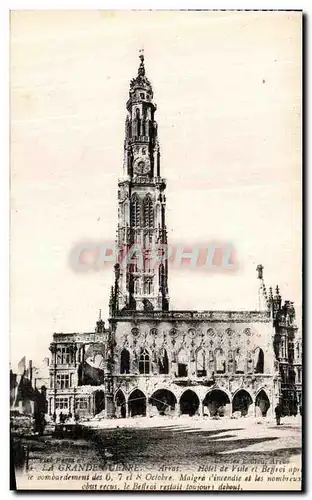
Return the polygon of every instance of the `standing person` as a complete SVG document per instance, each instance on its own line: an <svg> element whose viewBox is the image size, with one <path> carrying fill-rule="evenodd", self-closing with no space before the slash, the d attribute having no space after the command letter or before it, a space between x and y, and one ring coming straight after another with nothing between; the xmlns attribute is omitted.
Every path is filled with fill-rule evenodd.
<svg viewBox="0 0 312 500"><path fill-rule="evenodd" d="M280 404L277 404L276 408L275 408L276 424L279 425L280 425L280 423L282 411Z"/></svg>

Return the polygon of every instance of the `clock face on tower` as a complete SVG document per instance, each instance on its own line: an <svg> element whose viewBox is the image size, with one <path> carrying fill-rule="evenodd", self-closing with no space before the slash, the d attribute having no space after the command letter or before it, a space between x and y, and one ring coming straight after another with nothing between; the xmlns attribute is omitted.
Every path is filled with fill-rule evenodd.
<svg viewBox="0 0 312 500"><path fill-rule="evenodd" d="M134 172L138 175L143 175L147 174L150 170L150 165L148 160L142 158L138 158L135 162L134 168Z"/></svg>

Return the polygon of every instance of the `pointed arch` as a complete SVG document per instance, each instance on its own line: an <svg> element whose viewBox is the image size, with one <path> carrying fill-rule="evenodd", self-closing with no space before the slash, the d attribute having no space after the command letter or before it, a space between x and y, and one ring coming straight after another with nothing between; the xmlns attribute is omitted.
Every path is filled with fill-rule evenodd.
<svg viewBox="0 0 312 500"><path fill-rule="evenodd" d="M130 219L132 228L133 227L139 227L141 224L141 201L137 193L133 193L131 197L131 214Z"/></svg>
<svg viewBox="0 0 312 500"><path fill-rule="evenodd" d="M266 416L268 410L270 406L270 402L266 392L264 389L260 389L257 394L256 397L255 401L256 409L258 406L259 410L258 411L260 412L262 416Z"/></svg>
<svg viewBox="0 0 312 500"><path fill-rule="evenodd" d="M130 354L128 350L124 348L121 352L120 359L120 374L129 374L130 372Z"/></svg>
<svg viewBox="0 0 312 500"><path fill-rule="evenodd" d="M136 389L131 392L131 393L128 400L129 414L131 417L136 416L146 416L146 397L144 393L140 390Z"/></svg>
<svg viewBox="0 0 312 500"><path fill-rule="evenodd" d="M180 398L180 410L181 414L187 414L191 416L194 416L198 411L199 406L200 402L198 397L196 393L192 390L188 389L189 390L184 391Z"/></svg>
<svg viewBox="0 0 312 500"><path fill-rule="evenodd" d="M154 225L154 212L153 201L150 193L147 193L143 200L144 223L144 227L152 228Z"/></svg>
<svg viewBox="0 0 312 500"><path fill-rule="evenodd" d="M251 405L253 401L251 396L249 392L244 389L238 389L240 390L236 391L233 397L232 403L233 407L232 406L233 412L240 412L241 416L246 416L248 413Z"/></svg>
<svg viewBox="0 0 312 500"><path fill-rule="evenodd" d="M115 396L116 414L117 418L125 418L126 416L126 399L123 391L119 388L116 393Z"/></svg>
<svg viewBox="0 0 312 500"><path fill-rule="evenodd" d="M227 413L228 407L230 404L230 398L226 391L221 389L212 389L206 393L205 397L203 400L203 406L207 408L209 416L218 416L222 417Z"/></svg>
<svg viewBox="0 0 312 500"><path fill-rule="evenodd" d="M167 415L172 414L175 409L176 403L177 403L177 399L173 392L167 389L159 389L154 392L150 398L149 402L152 406L156 407L159 415Z"/></svg>

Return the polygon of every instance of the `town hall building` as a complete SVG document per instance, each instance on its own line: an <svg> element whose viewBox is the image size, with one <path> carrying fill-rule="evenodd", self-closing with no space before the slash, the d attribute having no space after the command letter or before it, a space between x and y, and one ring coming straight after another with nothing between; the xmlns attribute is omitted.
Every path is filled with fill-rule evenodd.
<svg viewBox="0 0 312 500"><path fill-rule="evenodd" d="M86 333L55 333L51 344L50 383L47 393L49 414L63 412L84 418L100 414L104 418L128 418L140 416L152 417L157 415L178 416L183 414L202 417L260 416L273 415L276 404L281 404L285 414L296 414L301 404L302 365L301 358L302 341L295 320L294 304L287 300L283 302L278 287L266 289L263 278L263 268L260 264L257 269L262 306L256 311L194 310L171 310L168 286L168 261L165 257L167 242L166 213L166 181L162 176L160 149L153 90L145 72L144 57L141 53L138 74L131 82L126 111L123 176L118 182L118 204L117 259L114 268L114 281L111 291L108 325L99 317L94 331Z"/></svg>

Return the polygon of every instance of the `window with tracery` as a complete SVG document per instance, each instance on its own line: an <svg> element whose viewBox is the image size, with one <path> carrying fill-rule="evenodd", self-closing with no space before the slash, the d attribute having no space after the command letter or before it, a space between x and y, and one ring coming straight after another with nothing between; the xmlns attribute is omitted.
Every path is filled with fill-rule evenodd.
<svg viewBox="0 0 312 500"><path fill-rule="evenodd" d="M134 193L131 198L131 226L134 227L139 227L141 222L141 202L137 194L135 193Z"/></svg>
<svg viewBox="0 0 312 500"><path fill-rule="evenodd" d="M144 263L144 271L146 272L150 272L151 270L151 260L150 256L146 255L145 257L144 255L143 265Z"/></svg>
<svg viewBox="0 0 312 500"><path fill-rule="evenodd" d="M140 285L139 280L138 278L134 278L134 292L135 294L139 294L140 292Z"/></svg>
<svg viewBox="0 0 312 500"><path fill-rule="evenodd" d="M145 348L141 353L139 359L139 373L142 374L149 374L150 372L150 357L148 352Z"/></svg>
<svg viewBox="0 0 312 500"><path fill-rule="evenodd" d="M209 363L208 361L209 368L209 372L212 373L215 371L215 365L214 354L212 350L210 351L209 352Z"/></svg>
<svg viewBox="0 0 312 500"><path fill-rule="evenodd" d="M144 294L149 295L151 295L152 294L153 282L152 278L147 278L149 279L145 279L144 284Z"/></svg>
<svg viewBox="0 0 312 500"><path fill-rule="evenodd" d="M154 225L154 211L153 202L150 194L147 194L144 199L143 203L144 209L144 227L153 227Z"/></svg>

